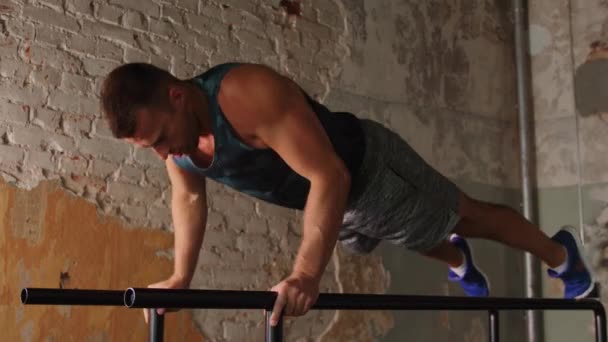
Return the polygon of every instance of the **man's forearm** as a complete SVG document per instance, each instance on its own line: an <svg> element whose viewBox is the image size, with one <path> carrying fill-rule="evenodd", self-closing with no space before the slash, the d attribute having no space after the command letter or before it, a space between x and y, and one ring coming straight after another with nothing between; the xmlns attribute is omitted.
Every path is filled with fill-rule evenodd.
<svg viewBox="0 0 608 342"><path fill-rule="evenodd" d="M304 275L316 279L320 279L326 267L335 246L341 226L350 187L350 177L342 173L332 177L325 178L318 180L311 180L311 186L304 213L303 234L302 241L294 265L294 274Z"/></svg>
<svg viewBox="0 0 608 342"><path fill-rule="evenodd" d="M172 212L174 224L175 253L174 266L174 276L179 278L188 284L190 283L194 274L203 240L204 236L207 214L205 199L195 196L191 196L180 198L173 198L172 203Z"/></svg>

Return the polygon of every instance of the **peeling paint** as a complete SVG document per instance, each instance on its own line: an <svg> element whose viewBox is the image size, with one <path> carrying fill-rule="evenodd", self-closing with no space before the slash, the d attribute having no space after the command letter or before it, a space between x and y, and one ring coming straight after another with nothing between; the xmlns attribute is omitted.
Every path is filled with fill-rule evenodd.
<svg viewBox="0 0 608 342"><path fill-rule="evenodd" d="M539 54L541 52L546 48L551 45L552 41L552 36L550 32L544 27L539 25L530 25L530 54L535 55Z"/></svg>
<svg viewBox="0 0 608 342"><path fill-rule="evenodd" d="M8 6L9 5L0 4L0 13L8 13L12 11L12 7Z"/></svg>
<svg viewBox="0 0 608 342"><path fill-rule="evenodd" d="M34 332L34 324L32 321L28 321L27 323L22 325L21 331L20 333L21 341L25 342L29 342L33 340Z"/></svg>
<svg viewBox="0 0 608 342"><path fill-rule="evenodd" d="M42 238L42 229L44 222L44 217L47 207L46 198L42 195L39 188L31 192L18 192L13 203L10 214L12 220L10 225L13 229L13 233L15 237L26 239L31 245L39 243Z"/></svg>
<svg viewBox="0 0 608 342"><path fill-rule="evenodd" d="M382 263L380 256L363 256L347 254L339 247L334 257L334 262L336 269L336 279L339 284L339 291L346 293L371 293L381 294L385 292L389 281L389 276L382 267L377 266ZM393 315L388 311L365 311L346 310L337 312L332 322L316 341L322 342L339 341L375 341L394 327Z"/></svg>
<svg viewBox="0 0 608 342"><path fill-rule="evenodd" d="M8 300L0 307L0 329L3 333L2 340L13 341L66 340L67 338L80 341L119 341L146 340L148 333L140 310L127 310L121 307L47 306L22 306L19 301L20 288L27 287L114 289L124 289L131 286L144 287L167 276L172 270L172 262L166 258L156 256L158 250L166 250L172 246L173 239L170 233L139 228L127 228L120 220L99 216L94 205L84 199L69 195L55 182L43 182L30 191L0 182L0 225L4 228L0 232L0 253L5 265L0 296ZM198 341L202 339L193 322L189 310L167 315L165 331L177 340Z"/></svg>
<svg viewBox="0 0 608 342"><path fill-rule="evenodd" d="M58 287L62 289L65 288L67 287L65 286L69 283L70 277L68 272L60 272L59 279L59 285Z"/></svg>
<svg viewBox="0 0 608 342"><path fill-rule="evenodd" d="M287 13L288 15L293 16L301 16L302 12L300 0L281 0L279 4L279 6L283 8Z"/></svg>

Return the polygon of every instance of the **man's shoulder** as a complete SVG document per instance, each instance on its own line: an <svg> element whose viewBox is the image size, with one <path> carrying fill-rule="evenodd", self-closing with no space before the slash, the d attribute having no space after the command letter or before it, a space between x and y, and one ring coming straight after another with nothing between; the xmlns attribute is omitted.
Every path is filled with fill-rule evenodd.
<svg viewBox="0 0 608 342"><path fill-rule="evenodd" d="M201 72L200 72L191 78L204 78L207 76L218 73L225 73L234 68L243 65L243 63L235 62L225 62L217 64L216 64Z"/></svg>
<svg viewBox="0 0 608 342"><path fill-rule="evenodd" d="M252 89L250 89L256 82L255 78L260 69L267 68L267 67L258 64L240 63L224 63L213 68L219 68L216 70L223 70L221 77L221 82L220 93L224 96L229 98L233 96L250 95Z"/></svg>
<svg viewBox="0 0 608 342"><path fill-rule="evenodd" d="M239 92L256 90L252 88L257 88L262 85L266 85L277 80L285 81L285 77L271 67L263 64L245 63L227 63L213 67L225 70L222 79L222 90Z"/></svg>
<svg viewBox="0 0 608 342"><path fill-rule="evenodd" d="M230 73L233 69L243 64L241 63L232 62L228 63L229 62L215 65L188 80L200 88L207 91L210 95L216 94L220 92L224 92L225 84L228 82L225 82L226 75Z"/></svg>

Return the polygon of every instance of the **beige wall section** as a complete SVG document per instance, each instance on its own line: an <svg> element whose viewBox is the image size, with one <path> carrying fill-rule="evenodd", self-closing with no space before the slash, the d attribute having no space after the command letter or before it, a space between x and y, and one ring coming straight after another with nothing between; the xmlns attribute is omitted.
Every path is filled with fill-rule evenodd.
<svg viewBox="0 0 608 342"><path fill-rule="evenodd" d="M583 190L582 202L583 210L583 225L588 243L592 250L590 259L596 271L596 276L603 289L601 294L603 303L608 303L608 273L608 263L606 262L608 253L608 226L606 216L608 212L608 190L606 186L608 179L608 123L596 115L583 117L578 115L577 135L580 146L580 164L581 182L580 186ZM591 44L598 41L605 43L608 42L608 2L599 0L586 1L580 0L572 1L572 24L573 30L572 51L574 63L577 68L585 61L590 51ZM608 96L608 89L603 89L604 96ZM608 78L608 73L602 76Z"/></svg>
<svg viewBox="0 0 608 342"><path fill-rule="evenodd" d="M579 140L581 144L581 154L582 180L584 185L603 183L608 182L608 138L608 122L601 120L598 115L588 117L579 117ZM575 66L579 67L584 62L590 51L590 46L594 41L608 42L608 5L605 1L597 0L590 1L576 0L573 4L573 53Z"/></svg>
<svg viewBox="0 0 608 342"><path fill-rule="evenodd" d="M584 62L590 50L590 45L595 41L608 39L608 4L601 0L562 0L558 1L530 1L530 23L532 70L537 166L537 177L539 189L540 220L544 230L551 235L562 225L571 224L584 231L587 255L603 290L601 294L604 304L608 299L606 289L608 281L605 259L605 248L607 241L605 213L608 206L605 184L608 179L608 125L596 115L583 117L576 111L575 100L574 77L576 69ZM560 314L551 312L545 314L546 320L545 324L547 340L568 340L593 341L591 314ZM562 292L562 286L558 281L545 278L545 296L558 297Z"/></svg>
<svg viewBox="0 0 608 342"><path fill-rule="evenodd" d="M28 191L0 182L0 253L3 263L2 281L0 289L3 302L0 306L0 326L3 341L37 341L48 340L71 341L142 341L147 339L147 328L143 322L141 310L121 307L25 306L20 304L19 295L21 288L29 286L57 288L124 289L130 286L145 287L150 278L170 274L172 263L164 252L171 248L172 238L168 232L151 231L142 227L127 227L118 219L100 216L94 205L80 198L68 194L54 182L45 182ZM172 341L201 341L202 337L191 320L191 314L184 311L167 318L166 329L172 333Z"/></svg>
<svg viewBox="0 0 608 342"><path fill-rule="evenodd" d="M533 1L530 5L530 50L532 58L534 109L536 128L536 140L538 160L537 175L540 187L565 186L578 184L580 178L582 185L608 181L608 168L607 159L599 156L604 156L608 145L608 134L605 134L607 126L598 116L583 117L577 116L574 100L574 70L583 63L590 51L590 45L595 41L608 39L608 7L605 2L598 0ZM580 156L577 150L577 142L580 146Z"/></svg>
<svg viewBox="0 0 608 342"><path fill-rule="evenodd" d="M512 24L508 16L509 6L492 1L475 1L466 3L434 1L349 1L344 4L348 8L351 27L351 55L346 60L335 91L328 99L339 108L346 108L359 114L385 123L401 135L432 165L449 177L489 185L515 188L519 185L517 137L516 126L515 74L513 60Z"/></svg>
<svg viewBox="0 0 608 342"><path fill-rule="evenodd" d="M323 342L340 341L376 341L394 327L394 321L390 312L376 311L358 311L351 310L337 312L331 325L318 337L317 341ZM339 281L339 292L348 293L383 293L389 285L390 275L383 268L377 266L383 262L379 256L361 258L360 256L348 255L338 248L334 262L337 268L336 277Z"/></svg>
<svg viewBox="0 0 608 342"><path fill-rule="evenodd" d="M608 125L597 116L580 117L577 113L574 101L574 75L576 68L583 63L590 51L590 45L595 41L608 39L608 7L604 1L596 0L566 0L534 2L530 4L530 26L533 87L537 162L537 177L540 190L568 186L590 186L608 181L608 167L606 155L608 148ZM579 214L577 210L573 210L571 223L577 224ZM598 241L589 241L592 245Z"/></svg>

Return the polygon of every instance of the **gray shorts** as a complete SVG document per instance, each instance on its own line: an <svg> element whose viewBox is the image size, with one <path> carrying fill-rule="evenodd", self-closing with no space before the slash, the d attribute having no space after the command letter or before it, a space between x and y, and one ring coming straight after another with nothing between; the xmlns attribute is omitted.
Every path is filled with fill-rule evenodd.
<svg viewBox="0 0 608 342"><path fill-rule="evenodd" d="M383 240L420 252L428 251L444 240L461 218L457 215L460 190L450 181L427 164L400 136L376 122L363 119L361 123L366 137L366 149L358 174L352 178L351 190L340 233L339 239L344 246L357 253L369 253Z"/></svg>

